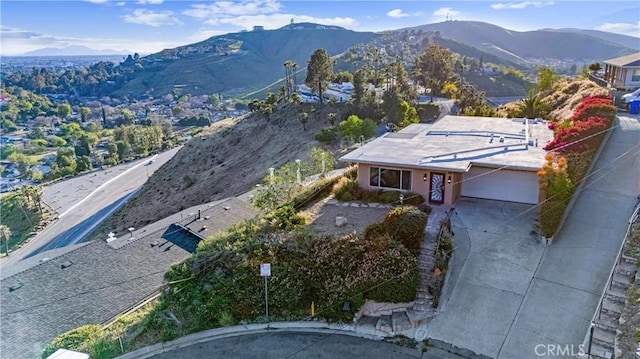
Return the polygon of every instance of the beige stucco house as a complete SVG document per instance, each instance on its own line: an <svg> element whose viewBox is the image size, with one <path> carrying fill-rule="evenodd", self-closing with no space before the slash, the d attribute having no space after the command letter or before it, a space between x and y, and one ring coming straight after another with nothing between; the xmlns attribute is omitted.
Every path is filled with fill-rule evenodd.
<svg viewBox="0 0 640 359"><path fill-rule="evenodd" d="M389 132L361 146L342 157L340 161L358 164L358 180L361 187L369 189L389 189L419 193L431 204L453 204L462 196L534 204L539 203L543 198L536 173L544 165L546 152L543 148L553 137L553 133L541 119L534 120L455 116L448 115L433 124L413 124L398 132Z"/></svg>

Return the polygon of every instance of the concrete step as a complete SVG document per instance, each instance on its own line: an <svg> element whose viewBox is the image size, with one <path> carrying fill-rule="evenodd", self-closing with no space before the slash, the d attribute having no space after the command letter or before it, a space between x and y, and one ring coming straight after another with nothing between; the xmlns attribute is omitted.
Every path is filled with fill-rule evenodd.
<svg viewBox="0 0 640 359"><path fill-rule="evenodd" d="M381 315L378 319L376 324L375 327L377 330L384 331L390 333L393 331L391 315Z"/></svg>
<svg viewBox="0 0 640 359"><path fill-rule="evenodd" d="M377 323L379 319L379 317L369 316L364 315L366 316L362 316L357 322L358 327L359 326L365 327L370 327L375 328Z"/></svg>
<svg viewBox="0 0 640 359"><path fill-rule="evenodd" d="M632 281L632 277L615 272L613 276L612 285L613 286L617 286L622 288L626 290L627 289L629 288Z"/></svg>
<svg viewBox="0 0 640 359"><path fill-rule="evenodd" d="M626 276L634 276L638 269L637 264L628 262L626 261L621 261L616 265L615 272Z"/></svg>
<svg viewBox="0 0 640 359"><path fill-rule="evenodd" d="M615 331L611 331L596 327L593 333L593 343L597 344L611 351L614 349L615 337L616 336ZM592 349L593 351L593 344Z"/></svg>
<svg viewBox="0 0 640 359"><path fill-rule="evenodd" d="M624 304L617 301L612 300L605 297L603 301L602 308L601 307L602 312L608 315L613 318L619 318L621 312L624 307Z"/></svg>
<svg viewBox="0 0 640 359"><path fill-rule="evenodd" d="M618 317L610 315L610 314L603 312L601 312L600 316L596 321L595 323L596 327L599 327L603 329L611 331L615 331L617 327L618 323Z"/></svg>
<svg viewBox="0 0 640 359"><path fill-rule="evenodd" d="M635 266L637 266L638 262L638 261L636 258L630 257L623 255L621 257L621 262L622 262L634 265Z"/></svg>
<svg viewBox="0 0 640 359"><path fill-rule="evenodd" d="M418 289L417 293L416 294L416 299L421 299L430 300L434 297L427 291L429 290Z"/></svg>
<svg viewBox="0 0 640 359"><path fill-rule="evenodd" d="M608 298L612 300L620 302L624 304L626 300L627 291L621 287L619 286L611 286L605 293L605 298Z"/></svg>
<svg viewBox="0 0 640 359"><path fill-rule="evenodd" d="M437 313L434 308L430 308L430 310L419 310L407 309L406 314L413 328L418 327L431 321L435 317Z"/></svg>
<svg viewBox="0 0 640 359"><path fill-rule="evenodd" d="M394 332L406 330L412 328L412 324L405 310L400 311L394 311L391 316L392 321L392 325Z"/></svg>
<svg viewBox="0 0 640 359"><path fill-rule="evenodd" d="M612 359L613 357L612 350L611 350L596 343L592 343L591 348L590 355L591 353L591 358L606 359ZM587 351L588 350L587 346L584 347L585 351ZM587 358L587 355L585 355L584 358Z"/></svg>
<svg viewBox="0 0 640 359"><path fill-rule="evenodd" d="M432 303L424 304L418 303L414 303L412 307L413 310L415 311L419 311L426 312L432 310L434 310Z"/></svg>

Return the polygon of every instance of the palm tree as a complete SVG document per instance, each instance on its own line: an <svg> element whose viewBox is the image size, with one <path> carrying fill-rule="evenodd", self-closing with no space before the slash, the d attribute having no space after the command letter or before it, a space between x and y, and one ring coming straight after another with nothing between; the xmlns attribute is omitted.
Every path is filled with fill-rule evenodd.
<svg viewBox="0 0 640 359"><path fill-rule="evenodd" d="M543 117L546 111L546 106L542 102L538 96L530 95L526 98L522 99L518 106L519 111L521 117L528 118L536 118Z"/></svg>
<svg viewBox="0 0 640 359"><path fill-rule="evenodd" d="M0 237L1 235L4 239L5 245L5 252L7 256L9 255L8 242L9 241L12 234L11 231L8 226L4 225L0 225Z"/></svg>

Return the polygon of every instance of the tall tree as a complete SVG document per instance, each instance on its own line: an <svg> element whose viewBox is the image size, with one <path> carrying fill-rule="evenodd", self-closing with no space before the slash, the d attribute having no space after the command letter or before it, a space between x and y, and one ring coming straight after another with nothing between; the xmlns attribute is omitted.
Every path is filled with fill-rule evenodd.
<svg viewBox="0 0 640 359"><path fill-rule="evenodd" d="M552 90L553 85L557 82L559 78L555 72L551 68L543 66L539 68L537 76L537 85L538 91L543 92L547 92Z"/></svg>
<svg viewBox="0 0 640 359"><path fill-rule="evenodd" d="M425 51L414 61L413 72L417 77L415 78L422 87L431 89L431 94L439 94L448 80L453 76L453 67L452 54L448 49L431 42Z"/></svg>
<svg viewBox="0 0 640 359"><path fill-rule="evenodd" d="M323 104L323 91L326 87L328 82L333 76L333 63L326 50L324 49L316 49L312 55L308 63L307 70L307 76L305 82L309 87L315 89L319 96L320 104Z"/></svg>
<svg viewBox="0 0 640 359"><path fill-rule="evenodd" d="M285 83L286 95L288 99L296 91L295 78L295 73L297 68L297 64L290 60L284 61L285 73Z"/></svg>
<svg viewBox="0 0 640 359"><path fill-rule="evenodd" d="M63 118L67 118L71 113L71 108L69 104L65 103L59 105L57 111L59 116Z"/></svg>

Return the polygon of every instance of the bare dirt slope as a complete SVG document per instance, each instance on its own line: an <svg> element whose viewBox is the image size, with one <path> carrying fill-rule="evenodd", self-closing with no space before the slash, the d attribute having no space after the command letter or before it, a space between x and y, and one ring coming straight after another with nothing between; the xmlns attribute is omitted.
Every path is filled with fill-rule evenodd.
<svg viewBox="0 0 640 359"><path fill-rule="evenodd" d="M288 106L277 111L269 119L259 114L251 114L245 117L217 122L189 141L173 158L154 173L138 194L99 227L94 236L104 235L108 229L116 228L118 233L126 232L126 227L140 228L181 210L196 205L241 194L249 190L266 176L269 167L278 167L297 158L305 160L308 156L310 148L321 145L313 139L314 135L320 128L327 126L326 115L331 112L338 112L337 120L342 118L340 113L345 108L325 106L312 112L310 104L301 104L298 109ZM306 132L298 119L297 111L309 113Z"/></svg>

